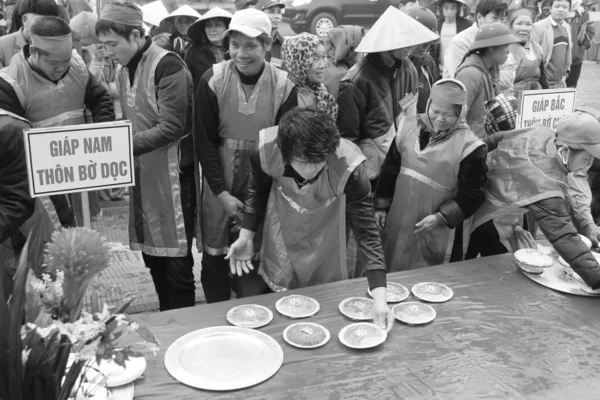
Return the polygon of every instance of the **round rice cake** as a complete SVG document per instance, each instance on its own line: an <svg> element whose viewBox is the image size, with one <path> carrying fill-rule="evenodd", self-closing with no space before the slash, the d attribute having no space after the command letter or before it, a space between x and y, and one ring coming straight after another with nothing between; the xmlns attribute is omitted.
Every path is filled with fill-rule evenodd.
<svg viewBox="0 0 600 400"><path fill-rule="evenodd" d="M343 300L339 305L340 312L349 318L353 320L361 321L368 320L372 319L373 300L368 298L360 297L354 297Z"/></svg>
<svg viewBox="0 0 600 400"><path fill-rule="evenodd" d="M425 324L434 320L436 316L436 311L430 306L426 304L418 302L408 302L395 305L392 309L392 311L396 319L406 324L415 325Z"/></svg>
<svg viewBox="0 0 600 400"><path fill-rule="evenodd" d="M528 273L541 274L545 268L549 268L554 264L554 260L549 256L544 254L537 250L533 249L518 249L513 255L519 268Z"/></svg>
<svg viewBox="0 0 600 400"><path fill-rule="evenodd" d="M229 310L227 314L227 318L228 322L235 326L247 328L258 328L267 325L273 318L273 313L267 308L263 306L254 304L250 304L244 305L237 306Z"/></svg>
<svg viewBox="0 0 600 400"><path fill-rule="evenodd" d="M387 337L387 333L376 325L372 323L359 322L361 323L355 323L344 327L339 333L338 337L341 343L348 347L356 349L363 349L375 347L379 345L385 341Z"/></svg>
<svg viewBox="0 0 600 400"><path fill-rule="evenodd" d="M411 290L413 294L416 297L421 300L429 302L435 302L437 303L449 301L453 296L453 292L448 286L441 284L433 282L423 282L414 285Z"/></svg>
<svg viewBox="0 0 600 400"><path fill-rule="evenodd" d="M302 318L309 317L316 314L319 311L320 307L319 303L313 298L301 295L291 295L280 298L276 303L276 308L278 312L285 316L292 318Z"/></svg>
<svg viewBox="0 0 600 400"><path fill-rule="evenodd" d="M283 331L283 337L286 342L291 345L300 348L307 348L305 349L316 348L325 345L330 339L330 332L323 326L315 323L305 322L301 322L290 325Z"/></svg>
<svg viewBox="0 0 600 400"><path fill-rule="evenodd" d="M409 297L410 293L408 289L401 284L392 282L388 282L386 288L386 301L389 303L396 303L401 302L405 300ZM370 287L367 292L368 292L369 296L373 297Z"/></svg>

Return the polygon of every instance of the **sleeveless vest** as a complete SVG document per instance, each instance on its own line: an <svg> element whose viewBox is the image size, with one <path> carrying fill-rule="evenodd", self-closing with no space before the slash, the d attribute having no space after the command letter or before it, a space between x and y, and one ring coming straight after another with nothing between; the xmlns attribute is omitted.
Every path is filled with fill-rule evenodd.
<svg viewBox="0 0 600 400"><path fill-rule="evenodd" d="M25 112L25 117L36 127L43 127L85 124L84 103L85 93L89 77L89 73L85 64L74 49L73 54L67 74L55 84L33 70L27 61L23 51L14 57L8 67L0 71L0 77L10 84L17 96Z"/></svg>
<svg viewBox="0 0 600 400"><path fill-rule="evenodd" d="M130 248L134 250L140 250L145 254L164 257L182 257L188 254L188 246L181 202L181 187L179 177L179 141L170 144L135 158L135 173L136 185L130 189L130 211L129 226ZM128 68L124 67L119 70L118 82L124 117L132 122L134 134L156 127L159 123L159 115L154 81L156 68L160 60L170 52L152 44L144 53L135 74L133 86L130 85Z"/></svg>
<svg viewBox="0 0 600 400"><path fill-rule="evenodd" d="M260 158L263 171L273 178L265 219L261 257L261 264L259 272L272 290L279 291L332 282L348 278L346 262L345 195L345 186L351 174L365 159L358 147L346 139L342 139L336 152L329 157L317 180L300 188L293 178L282 176L285 166L277 141L278 126L260 131Z"/></svg>
<svg viewBox="0 0 600 400"><path fill-rule="evenodd" d="M250 171L250 155L257 142L260 130L274 126L279 109L289 96L293 86L286 73L266 63L262 74L250 95L247 99L233 61L228 61L213 65L213 75L208 84L217 97L219 110L219 131L220 141L218 151L226 190L238 199L244 199ZM236 240L239 229L235 221L228 217L219 200L206 184L202 194L202 234L204 242L204 250L209 254L215 256L226 254L230 243ZM261 248L261 232L259 228L254 241L256 251ZM254 258L258 260L258 251Z"/></svg>
<svg viewBox="0 0 600 400"><path fill-rule="evenodd" d="M427 216L437 213L442 204L454 198L457 192L458 176L461 161L483 144L469 129L461 126L457 127L448 139L420 150L419 138L421 128L420 115L404 119L399 127L400 134L395 140L402 159L402 166L396 181L395 192L382 237L383 245L389 272L427 267L449 262L452 251L455 230L445 226L423 235L414 236L415 225ZM467 249L469 229L464 229L465 235L463 239L463 256Z"/></svg>

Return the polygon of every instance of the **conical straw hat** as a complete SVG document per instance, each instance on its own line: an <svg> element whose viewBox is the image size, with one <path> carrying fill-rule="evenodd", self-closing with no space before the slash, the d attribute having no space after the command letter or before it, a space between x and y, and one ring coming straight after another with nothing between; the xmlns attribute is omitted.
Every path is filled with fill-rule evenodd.
<svg viewBox="0 0 600 400"><path fill-rule="evenodd" d="M159 0L158 0L142 6L141 7L143 14L143 21L154 26L159 26L161 21L169 16L168 10L163 3Z"/></svg>
<svg viewBox="0 0 600 400"><path fill-rule="evenodd" d="M439 36L397 8L390 6L367 33L355 51L359 53L374 53L388 51L420 45L438 40Z"/></svg>
<svg viewBox="0 0 600 400"><path fill-rule="evenodd" d="M223 9L218 7L214 7L207 12L199 19L190 26L188 30L188 35L192 40L196 41L200 40L201 35L205 28L206 23L209 19L216 18L222 18L227 19L231 21L233 15L227 11Z"/></svg>
<svg viewBox="0 0 600 400"><path fill-rule="evenodd" d="M201 15L190 6L189 5L185 5L178 8L178 9L174 11L165 18L164 19L170 18L174 18L180 16L184 16L193 17L191 18L197 19L201 18Z"/></svg>

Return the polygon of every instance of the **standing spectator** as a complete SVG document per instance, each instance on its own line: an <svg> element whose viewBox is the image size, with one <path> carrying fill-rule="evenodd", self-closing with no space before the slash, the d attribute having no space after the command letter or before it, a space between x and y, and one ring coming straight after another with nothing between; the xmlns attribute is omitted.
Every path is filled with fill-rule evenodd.
<svg viewBox="0 0 600 400"><path fill-rule="evenodd" d="M150 30L150 35L153 42L160 47L167 50L172 51L171 42L170 37L171 39L171 34L167 31L159 27L155 27Z"/></svg>
<svg viewBox="0 0 600 400"><path fill-rule="evenodd" d="M325 40L325 47L328 57L328 64L326 70L324 83L330 93L337 98L339 91L339 87L340 81L350 68L359 61L361 55L355 51L357 47L364 36L365 30L361 26L341 25L329 31Z"/></svg>
<svg viewBox="0 0 600 400"><path fill-rule="evenodd" d="M435 46L432 55L434 59L438 64L441 72L444 68L444 55L452 39L458 34L472 26L471 21L461 16L462 15L468 16L470 13L470 7L462 0L442 0L437 3L439 6L438 13L441 14L437 23L437 31L440 36L440 41L439 45Z"/></svg>
<svg viewBox="0 0 600 400"><path fill-rule="evenodd" d="M466 121L473 133L480 138L485 138L486 134L484 124L484 120L486 113L484 103L491 100L500 93L497 88L497 79L499 67L506 62L509 52L509 44L518 42L517 38L513 36L506 25L499 23L492 23L478 29L474 42L472 43L463 63L457 68L456 79L462 82L467 88L468 96Z"/></svg>
<svg viewBox="0 0 600 400"><path fill-rule="evenodd" d="M170 40L171 47L175 53L184 58L188 49L193 43L188 34L189 27L202 16L189 5L184 5L171 13L167 18L165 18L161 24L166 23L166 24L173 23L175 27L175 32L171 35Z"/></svg>
<svg viewBox="0 0 600 400"><path fill-rule="evenodd" d="M59 9L56 3L52 0L24 0L15 6L15 12L13 12L13 24L15 19L19 21L19 28L8 35L0 37L0 68L7 66L15 54L19 53L24 46L31 41L30 28L33 21L37 16L59 16Z"/></svg>
<svg viewBox="0 0 600 400"><path fill-rule="evenodd" d="M427 43L416 46L411 49L410 60L416 68L418 75L419 84L417 108L417 113L421 114L425 112L431 89L439 75L437 64L428 52L432 44ZM421 6L414 6L404 11L405 13L422 24L436 34L437 21L433 12L426 8Z"/></svg>
<svg viewBox="0 0 600 400"><path fill-rule="evenodd" d="M202 75L214 65L223 61L229 59L228 46L225 40L225 33L229 26L232 16L232 14L216 6L210 10L191 26L188 31L190 37L194 43L188 50L185 60L194 81L194 87L197 88Z"/></svg>
<svg viewBox="0 0 600 400"><path fill-rule="evenodd" d="M234 3L237 11L238 11L251 8L257 8L258 0L235 0Z"/></svg>
<svg viewBox="0 0 600 400"><path fill-rule="evenodd" d="M271 49L267 54L266 60L270 62L270 64L278 68L283 68L282 57L282 50L281 50L284 40L283 36L279 33L278 29L282 21L285 4L280 0L261 0L258 4L259 9L265 12L271 21L272 28L271 37L273 42L271 46Z"/></svg>
<svg viewBox="0 0 600 400"><path fill-rule="evenodd" d="M255 9L247 9L234 13L227 33L231 60L215 65L202 76L196 91L196 122L195 126L196 150L204 175L204 185L202 193L202 219L203 252L201 281L208 303L229 300L232 288L237 291L238 298L265 293L267 286L257 273L258 265L258 252L253 255L254 272L240 277L234 282L229 275L229 262L225 259L229 246L237 239L242 221L243 199L246 195L248 178L250 171L250 152L258 140L260 130L276 125L284 113L297 105L297 93L293 83L287 78L287 74L264 60L271 43L271 24L265 13ZM254 237L254 249L261 249L261 234Z"/></svg>
<svg viewBox="0 0 600 400"><path fill-rule="evenodd" d="M474 40L479 28L491 23L496 23L502 21L506 13L507 5L501 0L482 0L477 3L475 14L476 23L453 38L450 43L444 55L444 63L443 78L455 78L459 66L463 61L466 55L470 50L470 46ZM506 63L501 66L498 80L499 90L503 90L512 88L515 76L515 67L509 59Z"/></svg>
<svg viewBox="0 0 600 400"><path fill-rule="evenodd" d="M572 4L568 19L571 28L572 50L572 62L569 74L566 81L567 87L576 88L581 73L582 65L585 55L585 51L591 47L592 41L595 35L595 29L590 19L590 15L581 5L582 0L575 0Z"/></svg>
<svg viewBox="0 0 600 400"><path fill-rule="evenodd" d="M327 113L335 120L338 112L338 107L335 97L329 93L323 83L325 76L325 70L327 63L327 56L324 45L317 36L307 33L304 33L285 39L282 51L283 60L289 72L289 77L296 86L298 98L298 106L304 108L316 108Z"/></svg>
<svg viewBox="0 0 600 400"><path fill-rule="evenodd" d="M519 39L519 43L514 43L509 46L510 55L513 59L516 66L516 73L514 85L515 91L546 89L549 87L544 73L543 56L542 50L539 44L530 40L531 33L533 26L533 19L530 10L526 8L520 8L510 12L508 20L508 24L513 35Z"/></svg>
<svg viewBox="0 0 600 400"><path fill-rule="evenodd" d="M541 46L544 58L544 71L548 82L549 88L566 88L566 79L569 73L572 62L572 46L571 29L565 20L568 14L571 4L571 0L549 0L550 10L550 17L535 23L533 29L531 36L531 40L537 43Z"/></svg>
<svg viewBox="0 0 600 400"><path fill-rule="evenodd" d="M145 265L149 268L159 300L160 311L191 306L195 305L195 289L191 248L193 239L196 204L193 143L193 81L183 61L177 56L157 46L145 33L142 20L142 11L131 1L109 3L105 6L95 29L100 41L106 45L110 56L122 66L117 77L124 117L131 120L133 125L133 152L135 159L136 185L130 189L130 213L129 236L131 249L141 251Z"/></svg>

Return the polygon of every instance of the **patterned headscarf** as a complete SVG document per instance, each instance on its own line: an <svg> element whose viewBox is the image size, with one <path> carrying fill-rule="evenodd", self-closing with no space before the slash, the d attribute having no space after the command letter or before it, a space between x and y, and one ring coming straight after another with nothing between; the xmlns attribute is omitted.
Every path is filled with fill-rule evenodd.
<svg viewBox="0 0 600 400"><path fill-rule="evenodd" d="M307 74L313 62L317 47L322 43L318 37L314 35L306 33L302 33L285 40L282 46L282 56L284 64L290 74L290 78L297 86L309 88L317 97L317 108L322 111L326 112L335 119L337 118L338 108L335 97L329 93L323 83L318 84L308 81Z"/></svg>
<svg viewBox="0 0 600 400"><path fill-rule="evenodd" d="M515 97L502 93L493 99L485 102L484 105L486 109L486 115L484 120L484 124L486 132L489 135L502 131L510 131L516 129L518 103Z"/></svg>

